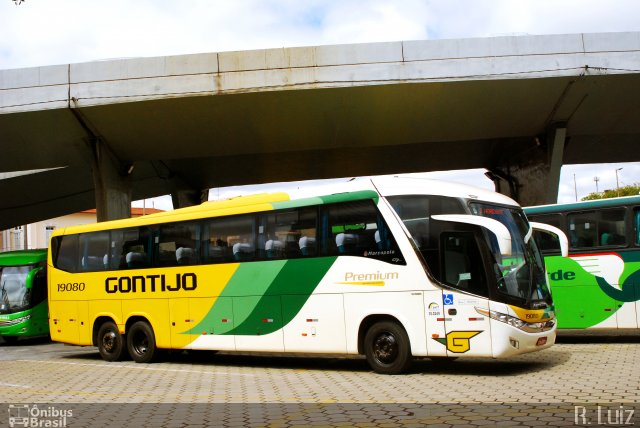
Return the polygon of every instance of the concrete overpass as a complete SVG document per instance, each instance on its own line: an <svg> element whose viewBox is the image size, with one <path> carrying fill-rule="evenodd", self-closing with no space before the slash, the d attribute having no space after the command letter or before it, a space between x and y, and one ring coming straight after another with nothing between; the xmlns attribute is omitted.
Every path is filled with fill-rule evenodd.
<svg viewBox="0 0 640 428"><path fill-rule="evenodd" d="M209 187L347 176L488 167L499 190L526 204L554 202L562 163L595 163L639 160L637 148L640 125L640 33L608 33L382 43L198 54L167 57L124 59L0 71L0 229L98 206L100 220L127 216L131 200L171 193L177 206L198 203ZM23 170L45 170L31 175L15 174Z"/></svg>

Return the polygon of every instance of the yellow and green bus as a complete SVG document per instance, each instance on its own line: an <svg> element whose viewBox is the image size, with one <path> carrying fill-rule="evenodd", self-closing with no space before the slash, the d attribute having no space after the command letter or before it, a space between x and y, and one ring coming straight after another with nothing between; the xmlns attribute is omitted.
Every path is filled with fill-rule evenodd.
<svg viewBox="0 0 640 428"><path fill-rule="evenodd" d="M151 362L162 349L343 354L364 354L374 371L391 374L406 371L414 357L505 357L547 348L555 342L556 322L543 261L531 235L532 229L520 207L512 200L500 194L464 185L409 178L356 179L340 186L340 192L294 199L284 192L247 196L137 218L58 229L52 236L49 263L49 300L51 339L74 345L96 346L104 360L113 361L129 356L136 362Z"/></svg>
<svg viewBox="0 0 640 428"><path fill-rule="evenodd" d="M525 208L526 215L532 220L554 226L562 230L569 239L569 257L562 257L559 244L554 237L546 234L534 235L544 256L558 319L558 328L571 330L590 329L640 329L640 196L625 197L530 207Z"/></svg>
<svg viewBox="0 0 640 428"><path fill-rule="evenodd" d="M0 253L0 335L6 343L14 343L20 338L26 338L49 335L47 304L47 288L46 271L47 249L35 249L33 250L20 250Z"/></svg>

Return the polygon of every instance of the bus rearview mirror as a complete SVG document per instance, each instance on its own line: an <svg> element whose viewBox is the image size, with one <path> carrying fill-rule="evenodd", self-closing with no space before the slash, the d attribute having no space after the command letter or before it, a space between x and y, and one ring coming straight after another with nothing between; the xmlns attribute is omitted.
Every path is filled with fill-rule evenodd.
<svg viewBox="0 0 640 428"><path fill-rule="evenodd" d="M531 226L533 230L549 234L556 236L559 242L562 257L568 257L568 239L564 232L558 228L547 224L536 222L530 222L530 226Z"/></svg>

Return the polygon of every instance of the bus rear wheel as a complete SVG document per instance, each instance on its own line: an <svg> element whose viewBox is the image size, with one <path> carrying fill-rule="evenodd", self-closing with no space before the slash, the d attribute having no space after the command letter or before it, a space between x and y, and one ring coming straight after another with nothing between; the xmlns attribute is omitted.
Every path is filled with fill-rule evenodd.
<svg viewBox="0 0 640 428"><path fill-rule="evenodd" d="M107 361L117 361L122 358L124 351L124 342L123 338L114 322L108 321L101 325L97 335L97 345L102 358Z"/></svg>
<svg viewBox="0 0 640 428"><path fill-rule="evenodd" d="M130 328L127 335L127 346L130 355L135 362L140 363L147 363L152 362L157 353L155 337L152 327L145 321L137 321Z"/></svg>
<svg viewBox="0 0 640 428"><path fill-rule="evenodd" d="M397 374L402 373L408 370L412 361L409 339L407 334L403 327L396 322L392 321L380 321L371 326L366 333L364 340L364 348L367 361L373 370L378 373L385 374Z"/></svg>

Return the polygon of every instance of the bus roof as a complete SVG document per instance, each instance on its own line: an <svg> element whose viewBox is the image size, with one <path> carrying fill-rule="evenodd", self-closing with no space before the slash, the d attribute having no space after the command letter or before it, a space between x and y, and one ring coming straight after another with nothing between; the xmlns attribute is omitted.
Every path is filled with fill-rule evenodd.
<svg viewBox="0 0 640 428"><path fill-rule="evenodd" d="M524 209L527 214L544 214L571 211L578 211L599 208L603 208L630 205L640 204L640 196L627 196L625 197L611 198L585 201L575 202L576 203L555 204L526 207Z"/></svg>
<svg viewBox="0 0 640 428"><path fill-rule="evenodd" d="M382 196L401 195L412 195L419 194L455 197L499 204L503 205L520 206L517 202L510 198L504 195L491 190L461 183L410 176L395 176L393 177L376 177L371 180Z"/></svg>
<svg viewBox="0 0 640 428"><path fill-rule="evenodd" d="M31 250L19 250L0 253L0 266L11 266L32 264L44 261L46 261L47 255L47 249L35 249Z"/></svg>
<svg viewBox="0 0 640 428"><path fill-rule="evenodd" d="M282 192L257 194L237 197L225 200L205 202L199 205L133 218L74 226L54 231L53 236L69 233L81 233L91 231L107 230L212 217L266 211L355 200L372 199L377 200L379 196L425 194L467 198L508 205L518 205L515 201L503 195L484 189L462 184L429 179L400 177L384 177L368 178L353 178L343 183L310 187L302 187L289 193ZM290 196L299 194L306 196L296 200Z"/></svg>

